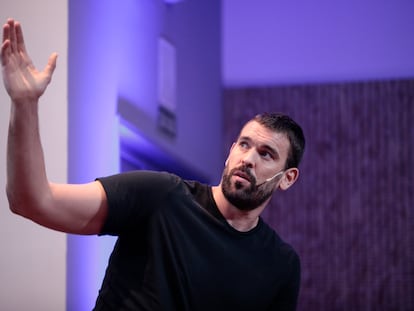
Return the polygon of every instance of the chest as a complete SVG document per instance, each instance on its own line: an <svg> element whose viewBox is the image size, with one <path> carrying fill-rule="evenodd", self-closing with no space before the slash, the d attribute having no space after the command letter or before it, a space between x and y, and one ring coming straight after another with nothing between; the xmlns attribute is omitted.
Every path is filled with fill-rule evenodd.
<svg viewBox="0 0 414 311"><path fill-rule="evenodd" d="M190 299L192 305L202 303L204 307L208 305L210 310L216 309L225 305L234 308L257 309L258 305L266 306L270 304L275 295L289 277L287 263L274 240L274 235L269 232L256 232L249 234L237 234L229 229L227 225L200 207L191 203L183 208L183 202L180 202L180 208L172 208L159 214L151 220L151 226L148 230L149 243L148 248L148 261L147 272L152 274L158 285L168 288L174 288L179 290L174 295L181 295L186 299Z"/></svg>

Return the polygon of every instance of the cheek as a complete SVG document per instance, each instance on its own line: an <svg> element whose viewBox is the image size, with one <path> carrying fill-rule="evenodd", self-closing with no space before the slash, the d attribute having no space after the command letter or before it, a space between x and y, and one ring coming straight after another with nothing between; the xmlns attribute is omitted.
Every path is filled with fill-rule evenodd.
<svg viewBox="0 0 414 311"><path fill-rule="evenodd" d="M235 161L234 156L233 154L229 154L225 162L225 166L228 167L226 166L230 166L234 165Z"/></svg>
<svg viewBox="0 0 414 311"><path fill-rule="evenodd" d="M231 170L230 171L230 167L227 165L226 165L223 170L222 174L222 178L228 178Z"/></svg>
<svg viewBox="0 0 414 311"><path fill-rule="evenodd" d="M241 160L241 159L243 156L243 150L239 150L241 149L237 147L239 146L235 146L235 147L231 149L226 160L230 162L228 163L232 163L234 164Z"/></svg>

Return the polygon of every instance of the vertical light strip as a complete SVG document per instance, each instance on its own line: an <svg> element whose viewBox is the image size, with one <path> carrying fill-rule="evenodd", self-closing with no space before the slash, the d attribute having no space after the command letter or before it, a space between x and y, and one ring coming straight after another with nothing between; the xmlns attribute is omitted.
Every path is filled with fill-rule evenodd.
<svg viewBox="0 0 414 311"><path fill-rule="evenodd" d="M103 3L99 1L69 1L69 171L68 175L70 183L82 183L92 181L97 177L118 171L119 161L117 130L117 120L115 114L117 77L116 58L117 48L115 42L117 27L116 16L117 12L114 0ZM72 311L91 310L95 302L107 259L102 254L106 248L104 242L95 237L84 237L68 235L67 272L67 310Z"/></svg>
<svg viewBox="0 0 414 311"><path fill-rule="evenodd" d="M159 13L160 5L150 1L137 1L133 0L113 1L86 0L84 1L69 1L69 169L68 178L70 183L81 183L93 181L97 177L118 173L120 169L119 128L117 112L117 103L119 96L131 95L140 98L150 98L150 88L144 86L152 83L146 72L156 72L155 61L149 63L150 57L157 58L151 49L157 48L148 44L153 38L155 43L158 36L155 25L159 24ZM115 240L111 237L85 237L68 235L67 274L67 311L82 311L91 310L95 303L110 253ZM152 105L152 100L139 101L139 105ZM150 63L146 66L141 65Z"/></svg>

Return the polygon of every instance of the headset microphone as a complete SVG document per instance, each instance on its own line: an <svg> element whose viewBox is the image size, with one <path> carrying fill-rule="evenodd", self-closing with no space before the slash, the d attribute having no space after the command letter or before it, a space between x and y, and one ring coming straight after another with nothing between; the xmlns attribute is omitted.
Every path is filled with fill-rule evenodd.
<svg viewBox="0 0 414 311"><path fill-rule="evenodd" d="M264 181L256 186L257 187L261 186L266 183L269 182L280 175L284 173L284 169L283 171L281 171L272 176L273 177L268 178Z"/></svg>

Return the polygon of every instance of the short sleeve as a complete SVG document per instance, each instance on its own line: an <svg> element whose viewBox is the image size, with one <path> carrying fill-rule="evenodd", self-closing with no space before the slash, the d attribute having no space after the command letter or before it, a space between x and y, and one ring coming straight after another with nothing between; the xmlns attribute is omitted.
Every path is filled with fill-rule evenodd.
<svg viewBox="0 0 414 311"><path fill-rule="evenodd" d="M132 172L123 173L96 179L102 184L106 194L108 203L108 216L99 235L119 235L124 232L128 232L140 230L146 224L153 213L163 205L163 201L169 192L177 186L181 180L178 176L164 172L142 171L130 171Z"/></svg>

